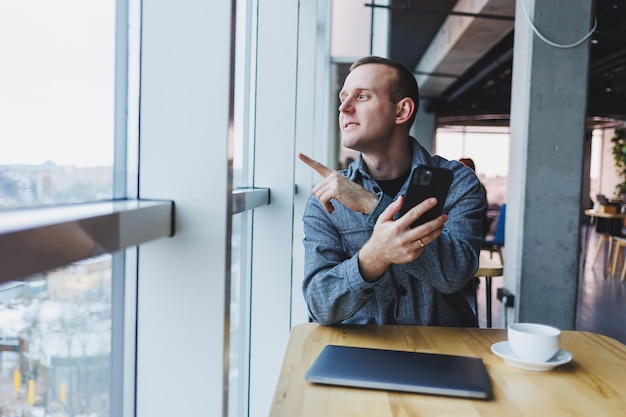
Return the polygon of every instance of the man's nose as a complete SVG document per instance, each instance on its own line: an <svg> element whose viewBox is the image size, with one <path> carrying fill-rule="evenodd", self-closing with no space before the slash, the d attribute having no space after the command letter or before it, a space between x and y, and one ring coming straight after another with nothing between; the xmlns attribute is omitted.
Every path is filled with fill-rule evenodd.
<svg viewBox="0 0 626 417"><path fill-rule="evenodd" d="M350 112L353 107L352 104L352 99L349 97L348 97L344 99L344 100L339 106L338 110L340 111L338 112Z"/></svg>

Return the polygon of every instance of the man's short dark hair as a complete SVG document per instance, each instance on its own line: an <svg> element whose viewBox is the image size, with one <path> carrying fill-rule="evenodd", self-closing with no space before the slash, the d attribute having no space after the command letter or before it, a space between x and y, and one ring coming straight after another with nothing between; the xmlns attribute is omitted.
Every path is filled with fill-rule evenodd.
<svg viewBox="0 0 626 417"><path fill-rule="evenodd" d="M419 106L419 90L417 82L411 70L403 64L397 61L377 56L366 56L355 61L350 67L350 72L361 65L370 64L378 64L385 65L394 69L396 73L396 79L392 81L388 87L390 100L394 103L397 103L405 97L409 97L415 102L415 110L411 120L412 125Z"/></svg>

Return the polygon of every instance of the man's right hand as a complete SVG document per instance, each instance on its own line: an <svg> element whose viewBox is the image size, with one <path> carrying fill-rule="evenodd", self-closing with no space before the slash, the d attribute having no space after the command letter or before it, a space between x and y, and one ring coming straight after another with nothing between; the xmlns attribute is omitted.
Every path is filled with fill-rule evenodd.
<svg viewBox="0 0 626 417"><path fill-rule="evenodd" d="M379 217L370 238L361 249L358 256L360 272L363 278L371 283L377 281L387 268L392 264L405 264L418 258L429 243L441 235L444 225L448 218L447 214L443 214L435 219L411 229L411 224L427 211L436 205L436 198L430 198L410 209L406 214L394 221L394 217L399 211L404 201L404 197L400 197L389 205Z"/></svg>
<svg viewBox="0 0 626 417"><path fill-rule="evenodd" d="M298 154L299 159L312 168L324 179L313 188L312 193L315 194L328 213L332 213L334 208L330 200L335 199L351 210L365 214L369 214L374 210L379 199L377 195L368 191L358 184L352 181L335 170L333 170L303 154Z"/></svg>

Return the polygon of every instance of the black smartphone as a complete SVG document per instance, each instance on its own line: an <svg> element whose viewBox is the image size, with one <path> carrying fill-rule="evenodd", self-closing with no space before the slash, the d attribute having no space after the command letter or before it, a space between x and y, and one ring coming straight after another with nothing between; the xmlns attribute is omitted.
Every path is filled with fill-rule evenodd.
<svg viewBox="0 0 626 417"><path fill-rule="evenodd" d="M412 208L426 199L432 197L437 198L437 204L425 213L410 226L415 227L429 221L434 219L442 214L444 205L453 179L453 174L451 170L444 168L419 165L412 170L410 177L410 182L405 197L403 205L399 213L398 217L402 216Z"/></svg>

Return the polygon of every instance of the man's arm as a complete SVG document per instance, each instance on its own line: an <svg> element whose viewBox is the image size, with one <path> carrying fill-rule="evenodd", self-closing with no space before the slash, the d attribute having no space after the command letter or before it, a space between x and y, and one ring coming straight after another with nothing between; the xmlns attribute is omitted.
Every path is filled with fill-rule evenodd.
<svg viewBox="0 0 626 417"><path fill-rule="evenodd" d="M406 263L418 258L426 245L438 237L447 218L446 214L436 219L423 225L413 228L409 226L427 211L436 205L436 199L430 198L414 207L396 222L393 217L401 210L404 201L402 197L386 207L383 213L376 220L372 237L364 246L359 257L359 263L364 279L371 282L377 280L392 263ZM374 211L379 202L379 197L337 172L299 152L299 158L322 176L323 180L313 188L312 192L319 200L329 214L333 214L334 208L330 200L337 200L352 211L369 214Z"/></svg>
<svg viewBox="0 0 626 417"><path fill-rule="evenodd" d="M305 237L303 242L305 251L304 276L302 291L311 317L317 322L324 325L338 324L352 317L368 302L378 283L370 283L362 279L358 265L358 252L347 253L340 232L328 218L329 215L316 197L311 197L308 201L303 215L304 233Z"/></svg>
<svg viewBox="0 0 626 417"><path fill-rule="evenodd" d="M346 252L346 242L329 217L341 215L346 209L328 215L317 199L311 198L307 203L304 215L305 277L303 285L303 293L311 316L322 324L336 324L351 317L365 305L379 284L385 285L389 265L395 263L408 262L418 257L432 240L436 240L446 219L446 215L411 230L410 224L435 203L431 201L421 203L403 217L394 222L393 217L402 204L402 199L389 205L378 218L373 232L368 231L365 221L362 228L355 225L355 229L350 235L350 245L357 245L352 252Z"/></svg>
<svg viewBox="0 0 626 417"><path fill-rule="evenodd" d="M402 197L390 204L386 198L380 198L342 175L301 154L300 158L324 177L323 185L314 187L313 192L317 199L309 199L303 219L305 236L305 280L303 284L303 292L312 317L322 324L334 324L350 318L366 303L373 292L373 288L392 264L409 264L420 256L427 245L438 238L447 219L447 214L412 229L412 223L436 204L436 199L429 199L417 205L399 219L393 220L404 202ZM372 231L366 235L355 253L345 253L344 242L329 217L336 215L331 200L335 200L354 212L365 212L373 216L379 213ZM370 203L372 196L377 199L373 207ZM329 180L336 176L342 178ZM388 204L383 210L382 204Z"/></svg>
<svg viewBox="0 0 626 417"><path fill-rule="evenodd" d="M440 236L425 248L419 259L409 263L394 267L406 270L397 273L405 273L426 282L442 293L452 293L462 289L473 276L478 267L478 262L482 241L481 218L486 202L478 180L473 174L463 175L456 169L455 174L456 179L449 195L445 209L448 213L448 220Z"/></svg>

